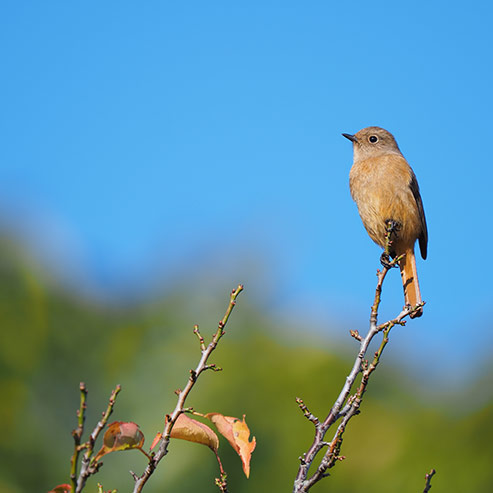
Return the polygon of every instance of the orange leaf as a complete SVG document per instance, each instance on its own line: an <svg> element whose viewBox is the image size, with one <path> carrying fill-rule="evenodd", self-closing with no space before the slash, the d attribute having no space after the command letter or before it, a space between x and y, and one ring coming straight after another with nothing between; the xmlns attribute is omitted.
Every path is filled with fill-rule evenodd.
<svg viewBox="0 0 493 493"><path fill-rule="evenodd" d="M109 425L104 435L103 442L103 446L94 459L98 460L106 454L116 451L120 451L130 449L141 449L144 442L144 436L137 424L130 422L114 422Z"/></svg>
<svg viewBox="0 0 493 493"><path fill-rule="evenodd" d="M256 441L254 436L251 442L249 441L250 431L245 421L245 415L243 415L243 420L233 417L225 416L219 413L209 413L204 415L213 422L221 434L225 437L241 458L244 472L247 478L249 477L251 455L256 446Z"/></svg>
<svg viewBox="0 0 493 493"><path fill-rule="evenodd" d="M207 446L216 453L219 446L219 441L217 436L211 428L204 424L187 416L186 414L180 414L174 425L170 434L171 438L176 438L202 444Z"/></svg>
<svg viewBox="0 0 493 493"><path fill-rule="evenodd" d="M71 491L71 485L67 484L60 484L48 492L49 493L70 493Z"/></svg>
<svg viewBox="0 0 493 493"><path fill-rule="evenodd" d="M161 440L162 436L162 433L158 432L155 437L150 447L151 452L152 450L157 444Z"/></svg>

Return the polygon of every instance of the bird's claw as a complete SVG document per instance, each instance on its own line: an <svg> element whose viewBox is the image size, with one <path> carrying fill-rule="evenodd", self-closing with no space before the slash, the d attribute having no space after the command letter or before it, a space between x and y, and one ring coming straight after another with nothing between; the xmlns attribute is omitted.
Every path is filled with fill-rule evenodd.
<svg viewBox="0 0 493 493"><path fill-rule="evenodd" d="M385 222L387 228L387 232L392 236L392 235L397 236L397 232L401 230L402 226L401 223L392 219L387 219Z"/></svg>
<svg viewBox="0 0 493 493"><path fill-rule="evenodd" d="M381 263L384 268L390 269L394 267L397 267L397 264L392 262L390 256L390 255L385 252L384 251L381 255L380 260Z"/></svg>

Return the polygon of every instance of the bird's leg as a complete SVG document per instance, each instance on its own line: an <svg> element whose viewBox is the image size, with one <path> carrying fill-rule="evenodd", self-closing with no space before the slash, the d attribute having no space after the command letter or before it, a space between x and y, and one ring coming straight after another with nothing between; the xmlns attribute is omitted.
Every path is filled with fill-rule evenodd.
<svg viewBox="0 0 493 493"><path fill-rule="evenodd" d="M397 238L397 233L401 228L401 224L398 222L388 218L385 222L386 224L386 229L385 244L384 251L381 256L380 259L382 266L388 269L393 267L397 267L396 263L391 263L391 257L395 257L395 252L392 247L393 242L392 237Z"/></svg>

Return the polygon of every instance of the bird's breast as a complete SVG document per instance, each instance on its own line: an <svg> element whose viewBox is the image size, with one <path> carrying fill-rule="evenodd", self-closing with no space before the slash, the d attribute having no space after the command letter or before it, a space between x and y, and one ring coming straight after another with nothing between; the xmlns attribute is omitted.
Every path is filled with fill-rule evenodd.
<svg viewBox="0 0 493 493"><path fill-rule="evenodd" d="M371 238L382 247L385 243L386 221L390 219L400 224L399 242L413 245L421 229L416 203L409 185L411 178L411 169L406 161L401 155L389 154L354 162L350 172L350 186L351 194L357 205L363 223Z"/></svg>

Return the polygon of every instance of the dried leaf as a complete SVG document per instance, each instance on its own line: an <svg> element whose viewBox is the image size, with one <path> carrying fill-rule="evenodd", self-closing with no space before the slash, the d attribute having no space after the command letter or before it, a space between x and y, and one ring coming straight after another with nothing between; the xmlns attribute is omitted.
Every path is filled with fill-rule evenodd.
<svg viewBox="0 0 493 493"><path fill-rule="evenodd" d="M116 451L120 451L130 449L141 449L144 442L144 436L137 424L130 422L114 422L109 425L104 435L103 442L103 446L94 459L98 460L106 454Z"/></svg>
<svg viewBox="0 0 493 493"><path fill-rule="evenodd" d="M162 433L158 432L153 440L152 445L151 443L150 450L152 451L154 447L158 444L162 437Z"/></svg>
<svg viewBox="0 0 493 493"><path fill-rule="evenodd" d="M251 455L256 446L256 441L254 436L251 442L249 441L250 431L245 421L245 415L243 415L243 420L233 417L225 416L219 413L209 413L204 415L213 422L221 434L225 437L241 458L244 472L247 478L249 477Z"/></svg>
<svg viewBox="0 0 493 493"><path fill-rule="evenodd" d="M215 452L217 452L219 445L219 441L217 435L211 428L204 424L187 416L186 414L180 414L173 427L171 433L171 438L176 438L202 444L206 445Z"/></svg>
<svg viewBox="0 0 493 493"><path fill-rule="evenodd" d="M49 493L70 493L71 491L71 485L67 484L60 484L48 492Z"/></svg>

